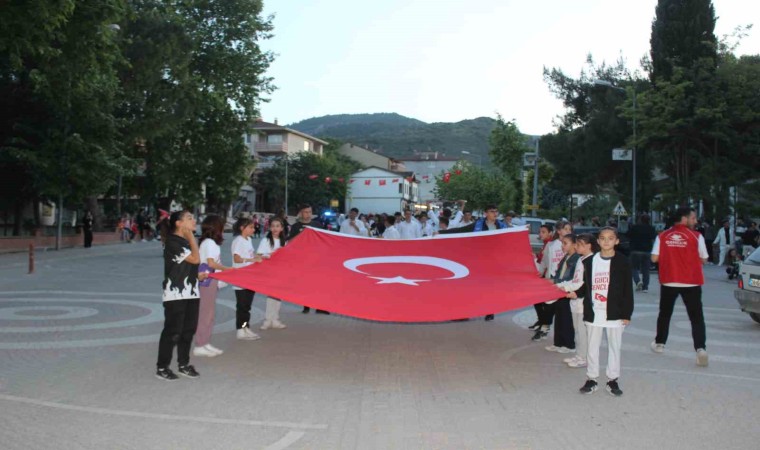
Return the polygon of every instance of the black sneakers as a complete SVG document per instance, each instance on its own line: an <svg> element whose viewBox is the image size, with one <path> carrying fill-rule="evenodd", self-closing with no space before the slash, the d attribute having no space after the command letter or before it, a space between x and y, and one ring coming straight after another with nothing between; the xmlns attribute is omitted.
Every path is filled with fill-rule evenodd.
<svg viewBox="0 0 760 450"><path fill-rule="evenodd" d="M598 389L598 385L596 381L594 380L588 379L584 385L584 386L580 388L580 393L585 394L591 394L597 390Z"/></svg>
<svg viewBox="0 0 760 450"><path fill-rule="evenodd" d="M304 314L308 314L310 311L310 307L306 306L304 306L302 312Z"/></svg>
<svg viewBox="0 0 760 450"><path fill-rule="evenodd" d="M182 375L189 378L197 378L201 375L195 370L194 366L190 365L184 365L186 366L181 366L178 368L178 372Z"/></svg>
<svg viewBox="0 0 760 450"><path fill-rule="evenodd" d="M616 397L619 397L623 395L623 391L620 389L616 378L615 380L611 380L607 382L606 389L610 394Z"/></svg>
<svg viewBox="0 0 760 450"><path fill-rule="evenodd" d="M489 314L485 316L485 321L490 321L494 320L494 314Z"/></svg>
<svg viewBox="0 0 760 450"><path fill-rule="evenodd" d="M540 322L538 321L537 320L534 324L528 327L529 330L535 330L533 331L540 329Z"/></svg>
<svg viewBox="0 0 760 450"><path fill-rule="evenodd" d="M178 376L172 371L168 368L158 368L155 376L159 379L162 380L170 381L177 380Z"/></svg>
<svg viewBox="0 0 760 450"><path fill-rule="evenodd" d="M531 337L532 341L539 341L543 339L546 339L548 335L548 331L544 331L540 329L537 329L532 339Z"/></svg>

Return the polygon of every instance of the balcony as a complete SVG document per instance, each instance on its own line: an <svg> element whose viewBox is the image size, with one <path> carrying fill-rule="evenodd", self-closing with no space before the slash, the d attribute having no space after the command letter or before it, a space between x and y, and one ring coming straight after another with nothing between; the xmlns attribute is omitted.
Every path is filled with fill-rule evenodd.
<svg viewBox="0 0 760 450"><path fill-rule="evenodd" d="M270 143L257 143L259 142L253 144L255 154L270 155L275 155L284 154L288 153L288 146L287 142L277 143L278 144Z"/></svg>

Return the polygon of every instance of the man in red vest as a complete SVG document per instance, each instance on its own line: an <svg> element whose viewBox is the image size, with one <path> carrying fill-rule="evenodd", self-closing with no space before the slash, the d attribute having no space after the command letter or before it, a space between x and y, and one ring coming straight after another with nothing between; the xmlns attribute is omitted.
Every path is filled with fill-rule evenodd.
<svg viewBox="0 0 760 450"><path fill-rule="evenodd" d="M703 235L694 230L697 220L695 211L690 208L679 208L676 212L676 222L673 227L664 231L656 238L652 252L652 262L659 262L659 280L661 285L659 313L657 323L657 336L650 346L655 353L663 353L668 336L670 323L676 299L680 295L685 305L691 324L694 347L697 353L697 366L708 366L708 357L705 344L706 338L705 323L701 298L702 291L701 287L704 283L703 264L707 261L708 255Z"/></svg>

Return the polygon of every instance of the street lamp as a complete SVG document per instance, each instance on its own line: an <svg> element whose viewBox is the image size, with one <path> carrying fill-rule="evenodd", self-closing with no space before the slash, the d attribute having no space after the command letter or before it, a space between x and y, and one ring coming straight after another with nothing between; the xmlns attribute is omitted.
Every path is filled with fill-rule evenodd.
<svg viewBox="0 0 760 450"><path fill-rule="evenodd" d="M477 156L478 158L478 164L479 168L482 168L482 157L480 154L476 154L472 153L469 151L464 150L460 152L466 155Z"/></svg>
<svg viewBox="0 0 760 450"><path fill-rule="evenodd" d="M636 120L637 98L637 92L634 84L633 91L633 137L632 160L632 166L633 170L632 177L632 208L631 215L635 218L637 211L637 179L636 150L637 133ZM611 83L605 80L597 79L593 81L593 85L610 88L621 92L626 93L626 90Z"/></svg>

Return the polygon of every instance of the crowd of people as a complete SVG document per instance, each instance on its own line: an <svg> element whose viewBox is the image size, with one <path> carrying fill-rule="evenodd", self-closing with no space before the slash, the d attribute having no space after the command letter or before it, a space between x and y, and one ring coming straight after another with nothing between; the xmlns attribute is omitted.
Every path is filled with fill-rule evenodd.
<svg viewBox="0 0 760 450"><path fill-rule="evenodd" d="M696 213L691 208L679 208L673 226L658 234L645 214L629 230L630 256L619 251L620 238L617 227L602 226L597 234L573 234L573 224L565 220L541 225L539 236L544 246L536 256L537 275L553 282L565 295L555 300L535 305L537 320L531 327L534 341L547 340L554 326L552 342L545 350L568 356L563 360L570 368L586 368L586 380L579 392L588 394L597 390L600 370L599 349L604 334L608 343L606 390L615 397L623 394L620 384L622 335L632 317L634 306L634 290L644 292L649 290L649 264L653 262L659 265L660 307L655 337L650 347L657 355L665 351L673 308L678 296L682 298L690 319L697 366L708 366L706 335L700 288L704 283L702 267L709 257L704 235L698 231ZM239 218L233 228L234 238L231 244L232 265L223 265L220 259L224 221L218 216L210 215L203 220L199 245L194 238L195 220L189 211L175 211L165 222L164 254L165 264L164 292L165 324L160 340L156 377L166 380L177 379L169 365L175 345L180 376L197 377L198 373L188 360L194 338L193 356L214 357L224 352L211 344L216 296L221 283L208 277L208 273L246 266L266 259L309 226L322 228L322 223L316 220L309 205L300 205L296 222L291 225L283 218ZM458 211L444 210L440 216L430 213L413 214L410 210L392 215L361 215L355 207L340 223L339 232L356 236L390 239L413 239L445 234L498 230L518 226L518 219L511 211L500 217L496 205L487 205L483 217L475 218L461 201ZM261 337L250 329L250 312L255 292L235 287L237 340L256 340ZM281 299L267 298L262 330L287 328L280 318ZM255 251L252 238L262 227L266 231ZM485 320L494 320L494 315L489 313Z"/></svg>

